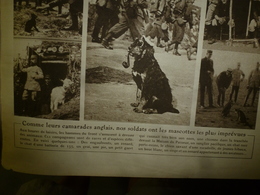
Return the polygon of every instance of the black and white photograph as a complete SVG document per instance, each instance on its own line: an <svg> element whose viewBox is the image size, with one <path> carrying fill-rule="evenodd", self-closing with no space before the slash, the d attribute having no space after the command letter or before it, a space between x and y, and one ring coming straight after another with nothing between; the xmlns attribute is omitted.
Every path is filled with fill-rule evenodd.
<svg viewBox="0 0 260 195"><path fill-rule="evenodd" d="M241 52L253 52L251 53L259 52L260 30L260 0L208 0L207 8L206 12L205 21L204 43L203 48L212 49L240 51Z"/></svg>
<svg viewBox="0 0 260 195"><path fill-rule="evenodd" d="M81 43L61 42L54 42L34 40L19 39L21 40L15 40L14 65L14 81L14 115L21 116L51 119L74 120L79 120L80 90L81 55Z"/></svg>
<svg viewBox="0 0 260 195"><path fill-rule="evenodd" d="M260 74L260 61L259 54L245 53L229 51L213 50L204 50L201 62L197 108L195 126L210 127L232 128L243 129L254 129L257 121L257 111L259 100Z"/></svg>
<svg viewBox="0 0 260 195"><path fill-rule="evenodd" d="M58 38L77 39L81 39L82 30L83 10L83 0L20 0L14 0L14 27L13 32L15 37L32 37L37 38L41 37L50 38Z"/></svg>
<svg viewBox="0 0 260 195"><path fill-rule="evenodd" d="M257 118L257 111L259 100L260 76L260 50L259 46L260 30L260 1L254 0L209 0L205 17L205 28L203 50L201 61L198 96L195 125L203 127L235 128L239 129L255 129Z"/></svg>
<svg viewBox="0 0 260 195"><path fill-rule="evenodd" d="M196 62L201 12L201 7L206 3L197 0L179 1L170 0L154 1L128 1L106 0L104 4L100 4L101 1L90 1L89 4L86 65L85 120L119 121L122 122L137 122L161 124L190 125L190 119Z"/></svg>

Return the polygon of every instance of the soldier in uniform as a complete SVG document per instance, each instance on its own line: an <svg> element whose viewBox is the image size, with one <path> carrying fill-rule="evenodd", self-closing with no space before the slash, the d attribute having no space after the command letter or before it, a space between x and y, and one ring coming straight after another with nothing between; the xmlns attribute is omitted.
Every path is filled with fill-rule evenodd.
<svg viewBox="0 0 260 195"><path fill-rule="evenodd" d="M237 101L238 93L240 85L240 82L244 80L245 75L241 69L240 68L241 64L239 62L237 65L237 68L232 71L232 89L230 95L230 100L232 100L233 93L235 92L235 96L234 100L235 104ZM242 79L241 77L242 75Z"/></svg>
<svg viewBox="0 0 260 195"><path fill-rule="evenodd" d="M209 100L209 107L212 108L214 107L213 104L212 86L213 74L214 74L213 61L211 58L213 53L212 50L208 50L206 54L206 57L201 60L200 79L199 78L200 88L200 104L201 108L205 108L204 102L205 90L207 87L207 91Z"/></svg>
<svg viewBox="0 0 260 195"><path fill-rule="evenodd" d="M225 93L228 88L230 85L232 78L232 74L231 76L232 71L233 70L229 68L227 71L224 71L220 73L217 77L216 81L218 89L219 94L218 95L217 101L217 105L220 107L224 106L225 98Z"/></svg>
<svg viewBox="0 0 260 195"><path fill-rule="evenodd" d="M163 39L166 43L169 39L168 38L168 34L167 29L165 30L162 29L162 24L164 23L165 19L164 15L166 3L166 0L155 0L151 2L150 10L151 18L149 23L146 29L145 34L146 36L150 36L152 38L157 38L157 47L163 47L159 40Z"/></svg>
<svg viewBox="0 0 260 195"><path fill-rule="evenodd" d="M255 98L258 91L259 91L260 83L260 69L259 71L260 64L258 61L256 67L252 72L251 70L251 72L248 79L248 87L247 85L248 92L244 103L244 107L247 106L247 101L252 91L253 91L253 96L251 104L252 107L254 104Z"/></svg>
<svg viewBox="0 0 260 195"><path fill-rule="evenodd" d="M44 83L41 87L41 114L44 115L49 114L51 112L50 107L50 102L52 89L54 88L50 75L45 75L44 79Z"/></svg>
<svg viewBox="0 0 260 195"><path fill-rule="evenodd" d="M118 18L117 16L118 12L119 0L98 0L96 6L96 11L98 15L92 35L92 42L102 43L101 42L101 41L105 36L108 30L109 26L113 26L118 22ZM99 33L101 33L101 38L99 38Z"/></svg>
<svg viewBox="0 0 260 195"><path fill-rule="evenodd" d="M121 0L120 7L119 22L112 27L108 32L102 41L102 45L107 49L113 49L112 45L111 47L111 42L113 38L117 38L124 34L129 28L133 39L138 38L140 38L144 33L144 24L147 16L144 10L148 5L146 1L147 0Z"/></svg>
<svg viewBox="0 0 260 195"><path fill-rule="evenodd" d="M41 86L40 85L39 80L44 78L42 70L38 65L38 57L35 55L31 55L30 62L30 66L28 67L23 67L22 63L21 65L20 63L20 70L28 75L27 76L26 82L24 86L24 90L22 96L23 104L23 109L24 115L32 116L36 116L38 113L38 109L37 111L39 99L38 95L41 90Z"/></svg>
<svg viewBox="0 0 260 195"><path fill-rule="evenodd" d="M217 14L217 8L219 1L217 0L209 0L209 5L207 9L206 17L205 22L205 27L207 31L207 33L208 43L211 44L215 43L217 28L217 18L216 20Z"/></svg>
<svg viewBox="0 0 260 195"><path fill-rule="evenodd" d="M172 39L167 45L165 49L168 52L170 50L170 46L174 44L175 44L173 54L178 56L182 55L178 52L178 47L179 45L182 41L184 37L184 35L186 24L187 22L191 24L192 26L192 12L194 0L175 0L171 5L173 10L170 17L171 18L172 28Z"/></svg>

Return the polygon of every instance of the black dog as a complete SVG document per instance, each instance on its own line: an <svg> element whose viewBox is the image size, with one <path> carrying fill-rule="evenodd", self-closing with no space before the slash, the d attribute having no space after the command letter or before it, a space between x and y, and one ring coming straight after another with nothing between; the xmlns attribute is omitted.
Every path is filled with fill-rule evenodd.
<svg viewBox="0 0 260 195"><path fill-rule="evenodd" d="M222 117L227 117L229 115L232 105L233 107L233 102L231 99L224 107L221 113L222 115Z"/></svg>
<svg viewBox="0 0 260 195"><path fill-rule="evenodd" d="M31 19L26 22L25 27L25 32L31 33L31 32L33 28L38 32L39 32L38 28L36 26L36 20L37 16L35 14L31 14Z"/></svg>
<svg viewBox="0 0 260 195"><path fill-rule="evenodd" d="M133 78L136 83L138 90L140 93L139 97L137 94L137 102L130 104L134 107L134 111L140 113L147 113L145 114L157 113L161 114L166 112L179 113L179 111L173 107L172 102L172 95L170 86L168 80L166 76L161 69L157 61L154 56L154 50L152 45L149 40L144 37L140 38L142 39L137 39L130 45L128 53L135 58L134 64L132 70L132 74ZM124 67L128 67L126 63L123 63Z"/></svg>
<svg viewBox="0 0 260 195"><path fill-rule="evenodd" d="M237 114L237 121L240 123L242 123L252 129L253 129L252 125L249 124L247 118L245 114L242 110L238 109L235 109L235 111Z"/></svg>

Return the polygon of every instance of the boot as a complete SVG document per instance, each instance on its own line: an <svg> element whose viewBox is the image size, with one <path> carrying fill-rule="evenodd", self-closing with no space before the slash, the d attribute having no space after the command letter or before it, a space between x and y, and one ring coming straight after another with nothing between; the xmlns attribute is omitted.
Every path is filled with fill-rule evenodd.
<svg viewBox="0 0 260 195"><path fill-rule="evenodd" d="M174 50L173 54L177 56L181 56L181 55L176 48L175 50L174 48Z"/></svg>
<svg viewBox="0 0 260 195"><path fill-rule="evenodd" d="M168 43L165 47L165 51L168 53L170 49L169 50L169 46Z"/></svg>
<svg viewBox="0 0 260 195"><path fill-rule="evenodd" d="M101 44L107 49L108 49L112 50L113 48L110 44L111 39L112 41L113 35L112 33L108 33L102 41Z"/></svg>
<svg viewBox="0 0 260 195"><path fill-rule="evenodd" d="M189 49L191 48L187 49L187 56L188 60L191 60L191 49Z"/></svg>
<svg viewBox="0 0 260 195"><path fill-rule="evenodd" d="M181 56L181 55L178 51L178 47L179 43L175 43L175 45L174 49L173 54L177 56Z"/></svg>
<svg viewBox="0 0 260 195"><path fill-rule="evenodd" d="M101 43L102 42L100 38L96 37L98 38L94 38L93 36L92 41L92 42L99 43Z"/></svg>
<svg viewBox="0 0 260 195"><path fill-rule="evenodd" d="M162 48L163 48L163 46L160 42L160 38L158 38L157 43L157 47Z"/></svg>

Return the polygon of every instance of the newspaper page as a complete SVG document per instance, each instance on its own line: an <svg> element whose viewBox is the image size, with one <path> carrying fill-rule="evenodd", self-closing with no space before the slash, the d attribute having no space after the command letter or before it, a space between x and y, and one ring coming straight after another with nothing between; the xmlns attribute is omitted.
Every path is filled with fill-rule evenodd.
<svg viewBox="0 0 260 195"><path fill-rule="evenodd" d="M24 173L52 175L68 175L185 178L234 178L253 179L260 178L260 122L259 118L260 54L259 40L260 36L260 1L256 0L120 0L60 0L48 1L16 0L12 1L2 0L1 5L1 105L3 140L2 163L5 168Z"/></svg>

